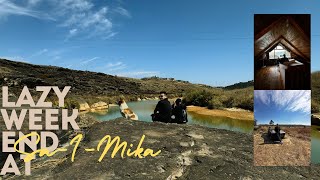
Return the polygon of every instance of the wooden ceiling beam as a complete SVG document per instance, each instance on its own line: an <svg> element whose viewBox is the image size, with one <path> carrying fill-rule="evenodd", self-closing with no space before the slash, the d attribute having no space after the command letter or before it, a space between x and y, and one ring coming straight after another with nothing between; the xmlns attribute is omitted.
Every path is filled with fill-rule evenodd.
<svg viewBox="0 0 320 180"><path fill-rule="evenodd" d="M259 39L268 32L272 29L274 28L274 26L286 18L287 17L283 17L279 18L279 19L275 21L271 24L262 30L254 36L254 39L257 40Z"/></svg>
<svg viewBox="0 0 320 180"><path fill-rule="evenodd" d="M307 57L298 49L284 37L282 36L281 36L274 41L268 46L263 50L255 56L255 60L258 56L259 57L264 53L270 52L272 50L280 43L288 50L290 50L290 52L292 52L297 55L301 56L306 62L310 63L310 61L308 57ZM288 47L288 46L284 44L286 43L288 44L292 47ZM280 42L283 40L285 43L284 43Z"/></svg>
<svg viewBox="0 0 320 180"><path fill-rule="evenodd" d="M305 54L303 53L294 45L295 44L300 48L301 48L299 44L295 43L291 43L288 39L287 40L288 34L276 34L279 35L278 38L268 45L267 47L263 48L264 44L261 48L261 42L267 42L273 39L274 38L276 38L275 34L274 33L271 37L273 36L273 38L267 41L264 39L270 36L265 36L265 34L275 31L273 29L286 28L282 26L288 22L291 25L293 33L294 31L297 36L298 36L300 41L302 41L305 47L310 49L310 44L311 43L307 44L306 43L310 42L310 39L306 34L298 23L289 15L284 15L265 28L255 35L255 50L259 49L257 50L263 49L255 55L255 58L260 56L276 44L280 42L281 39L285 39L283 40L287 45L285 46L291 46L289 49L294 52L302 58L309 62L310 62L310 52ZM260 42L260 45L256 44L256 42ZM305 50L303 49L305 53Z"/></svg>
<svg viewBox="0 0 320 180"><path fill-rule="evenodd" d="M294 51L291 49L293 49L299 53L294 53L302 57L305 61L310 63L310 59L307 57L297 48L290 42L285 38L283 36L283 39L281 40L283 40L291 46L292 48L289 49L292 51Z"/></svg>
<svg viewBox="0 0 320 180"><path fill-rule="evenodd" d="M288 16L288 18L292 25L298 30L299 34L301 34L303 36L304 40L307 40L305 41L310 42L310 38L306 35L305 31L302 30L301 26L297 24L297 23L292 17Z"/></svg>
<svg viewBox="0 0 320 180"><path fill-rule="evenodd" d="M270 49L279 43L282 37L281 35L280 37L275 40L264 49L259 52L255 57L255 60L258 56L259 57L264 53L269 51L269 49Z"/></svg>

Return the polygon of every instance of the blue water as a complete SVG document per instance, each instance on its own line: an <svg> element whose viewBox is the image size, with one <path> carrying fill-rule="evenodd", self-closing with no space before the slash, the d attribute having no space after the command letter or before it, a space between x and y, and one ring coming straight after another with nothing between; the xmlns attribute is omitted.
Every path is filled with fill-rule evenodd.
<svg viewBox="0 0 320 180"><path fill-rule="evenodd" d="M318 126L312 126L311 139L311 162L315 164L320 164L320 131L319 133L320 127Z"/></svg>
<svg viewBox="0 0 320 180"><path fill-rule="evenodd" d="M248 133L252 133L253 127L253 120L245 120L233 119L226 117L216 117L201 115L194 113L188 112L188 120L189 120L188 124L196 124L204 126L213 128L224 129L234 131ZM147 100L149 101L129 102L127 103L130 108L138 115L140 121L152 122L150 114L152 114L156 105L158 101L154 100ZM89 113L95 116L98 120L105 121L112 120L119 117L122 117L119 110L119 106L111 106L108 110L104 112L94 113Z"/></svg>

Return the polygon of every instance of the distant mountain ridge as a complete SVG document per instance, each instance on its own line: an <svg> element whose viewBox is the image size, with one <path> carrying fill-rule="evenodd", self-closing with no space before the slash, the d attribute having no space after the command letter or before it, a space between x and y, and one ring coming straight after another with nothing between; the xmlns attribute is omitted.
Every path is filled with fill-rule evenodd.
<svg viewBox="0 0 320 180"><path fill-rule="evenodd" d="M240 89L246 88L249 87L254 86L254 82L252 79L251 81L243 82L235 83L235 84L223 87L223 89L229 90Z"/></svg>

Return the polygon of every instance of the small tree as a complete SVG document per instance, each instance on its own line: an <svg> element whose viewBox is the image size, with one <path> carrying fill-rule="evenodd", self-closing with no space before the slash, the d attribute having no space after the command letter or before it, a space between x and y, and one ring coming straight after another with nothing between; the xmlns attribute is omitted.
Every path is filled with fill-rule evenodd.
<svg viewBox="0 0 320 180"><path fill-rule="evenodd" d="M269 125L274 125L274 121L272 119L269 123Z"/></svg>

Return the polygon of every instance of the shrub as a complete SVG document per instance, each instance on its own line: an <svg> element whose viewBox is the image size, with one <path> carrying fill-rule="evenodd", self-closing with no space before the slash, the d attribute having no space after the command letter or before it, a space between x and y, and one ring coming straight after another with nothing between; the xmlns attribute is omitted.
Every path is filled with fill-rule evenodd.
<svg viewBox="0 0 320 180"><path fill-rule="evenodd" d="M319 113L320 112L319 109L320 108L319 103L318 103L314 100L312 100L311 103L311 113Z"/></svg>
<svg viewBox="0 0 320 180"><path fill-rule="evenodd" d="M210 109L214 109L229 108L236 107L244 109L253 111L253 87L249 87L249 88L230 90L215 89L209 90L195 91L191 91L187 92L183 100L183 102L187 105L193 105L197 106L206 107Z"/></svg>
<svg viewBox="0 0 320 180"><path fill-rule="evenodd" d="M246 98L240 102L236 107L244 109L253 111L254 106L253 104L253 100L250 99L250 98Z"/></svg>
<svg viewBox="0 0 320 180"><path fill-rule="evenodd" d="M184 102L188 105L193 105L197 106L206 107L209 105L209 101L212 99L212 95L209 91L203 90L201 91L196 91L189 93L186 94Z"/></svg>
<svg viewBox="0 0 320 180"><path fill-rule="evenodd" d="M234 103L234 97L230 96L232 97L228 97L222 101L222 102L224 106L224 107L229 108L233 107Z"/></svg>
<svg viewBox="0 0 320 180"><path fill-rule="evenodd" d="M211 99L208 106L206 107L209 109L219 109L223 108L223 104L218 98L214 98L212 99Z"/></svg>

